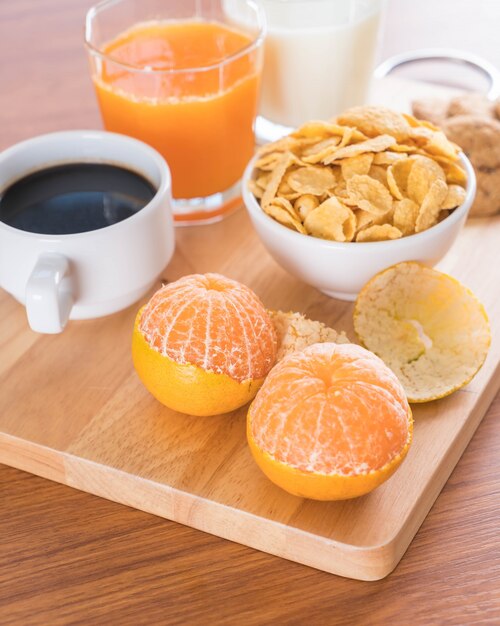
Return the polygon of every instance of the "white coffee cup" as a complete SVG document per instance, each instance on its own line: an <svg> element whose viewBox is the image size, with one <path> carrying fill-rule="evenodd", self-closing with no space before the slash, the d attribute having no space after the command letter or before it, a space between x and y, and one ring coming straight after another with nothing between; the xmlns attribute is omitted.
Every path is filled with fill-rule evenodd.
<svg viewBox="0 0 500 626"><path fill-rule="evenodd" d="M57 235L32 233L14 228L0 221L0 286L26 306L29 324L33 330L43 333L57 333L63 330L68 319L84 319L104 316L124 309L142 297L154 283L170 260L174 250L174 232L171 205L171 176L165 160L152 148L138 140L110 132L82 130L51 133L21 142L0 154L0 193L12 183L32 172L62 163L101 162L125 167L140 174L152 183L157 190L150 202L135 214L115 224L96 230L80 233Z"/></svg>

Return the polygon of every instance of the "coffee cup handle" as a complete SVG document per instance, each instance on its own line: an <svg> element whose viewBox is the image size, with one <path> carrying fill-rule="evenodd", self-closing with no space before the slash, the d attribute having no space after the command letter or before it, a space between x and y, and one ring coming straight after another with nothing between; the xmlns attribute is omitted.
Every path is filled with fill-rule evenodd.
<svg viewBox="0 0 500 626"><path fill-rule="evenodd" d="M70 275L70 268L68 260L65 256L55 253L43 253L39 257L26 285L26 307L29 325L35 332L53 334L62 332L68 320L74 302L73 293L73 282Z"/></svg>

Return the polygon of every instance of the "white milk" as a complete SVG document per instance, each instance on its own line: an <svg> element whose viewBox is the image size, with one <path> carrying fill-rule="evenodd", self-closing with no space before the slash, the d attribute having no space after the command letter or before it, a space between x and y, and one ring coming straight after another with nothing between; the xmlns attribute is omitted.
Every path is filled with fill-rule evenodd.
<svg viewBox="0 0 500 626"><path fill-rule="evenodd" d="M293 127L311 119L328 119L348 107L364 103L369 89L374 63L382 0L262 0L268 23L268 30L265 49L260 115L273 123Z"/></svg>

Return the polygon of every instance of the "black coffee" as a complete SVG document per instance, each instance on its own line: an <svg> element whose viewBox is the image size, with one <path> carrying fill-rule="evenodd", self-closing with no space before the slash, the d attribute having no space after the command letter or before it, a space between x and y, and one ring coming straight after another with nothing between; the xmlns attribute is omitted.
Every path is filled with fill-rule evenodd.
<svg viewBox="0 0 500 626"><path fill-rule="evenodd" d="M0 221L21 230L41 234L70 234L97 230L124 220L141 210L155 196L156 190L150 182L138 173L115 165L100 163L69 163L50 167L34 172L15 182L0 194Z"/></svg>

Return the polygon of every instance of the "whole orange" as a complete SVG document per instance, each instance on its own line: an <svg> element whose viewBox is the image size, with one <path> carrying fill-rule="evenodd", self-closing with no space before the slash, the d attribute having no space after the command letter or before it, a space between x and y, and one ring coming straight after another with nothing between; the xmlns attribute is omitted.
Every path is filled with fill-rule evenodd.
<svg viewBox="0 0 500 626"><path fill-rule="evenodd" d="M200 416L229 412L245 404L253 398L276 360L277 340L272 322L263 305L255 293L242 284L217 273L188 275L159 289L138 313L133 333L132 352L134 365L140 378L148 390L162 403L174 410Z"/></svg>
<svg viewBox="0 0 500 626"><path fill-rule="evenodd" d="M270 480L294 495L321 500L348 499L368 493L389 478L402 462L410 446L412 435L412 415L403 388L394 374L377 356L362 347L352 344L323 343L310 346L301 352L290 354L274 367L249 408L247 422L247 436L252 453L257 463Z"/></svg>

